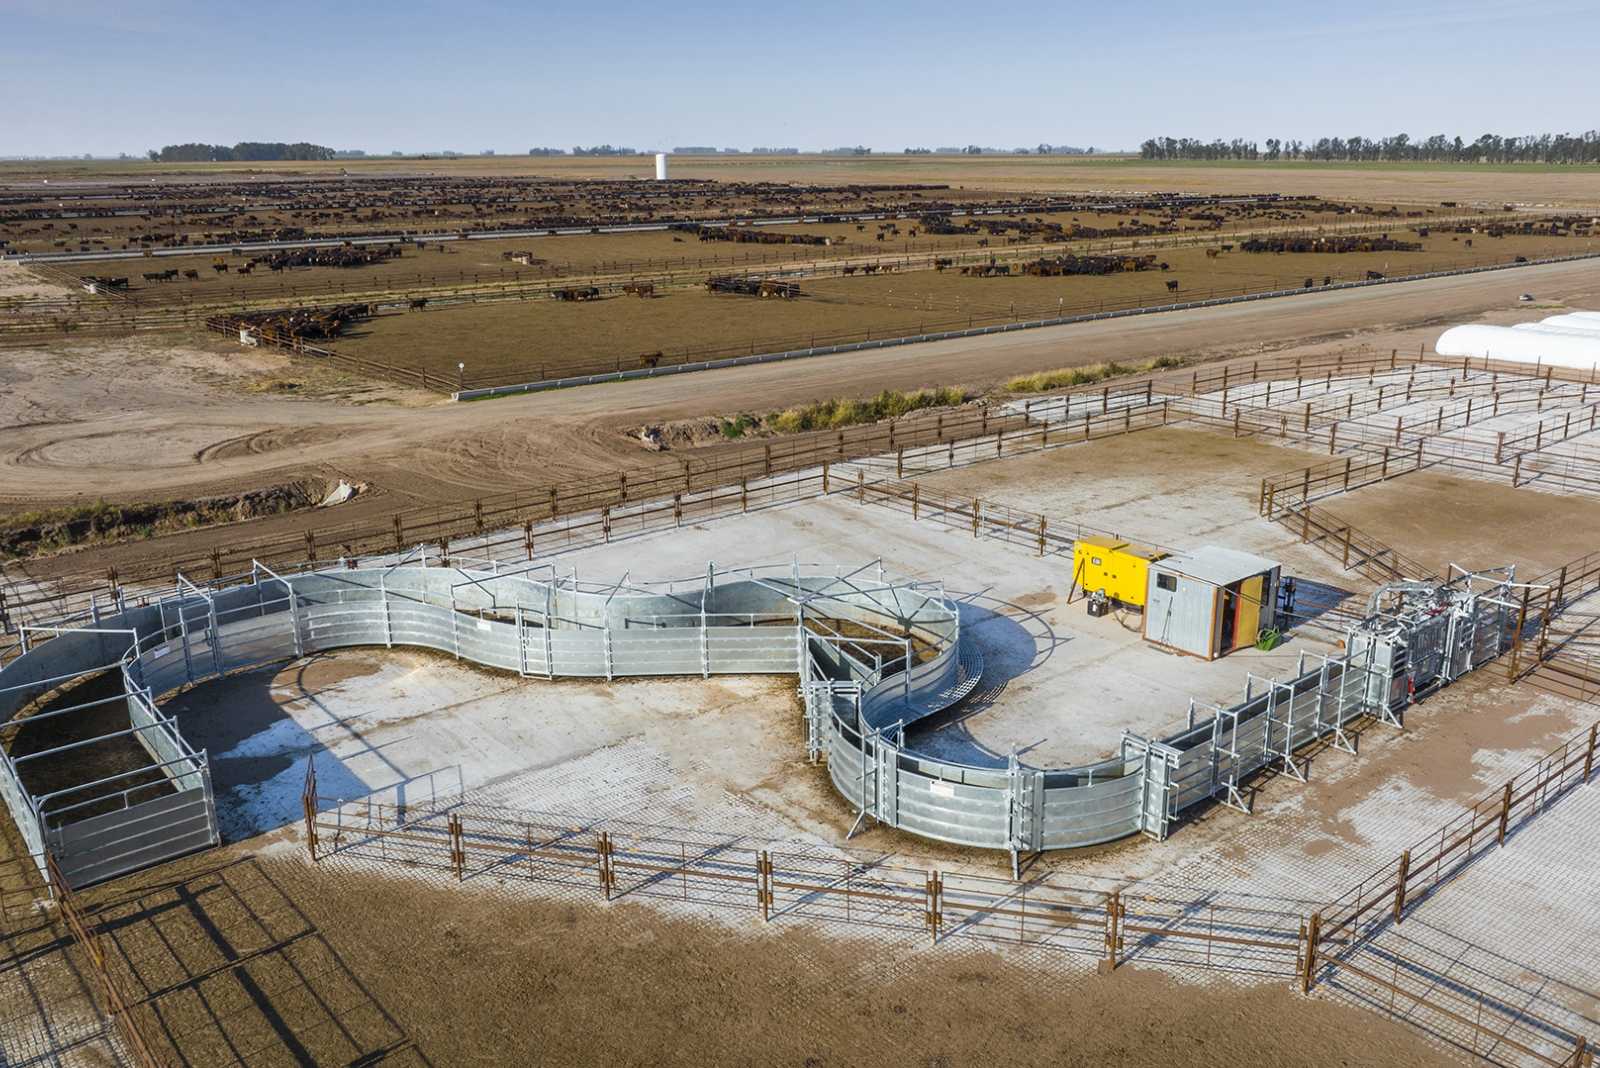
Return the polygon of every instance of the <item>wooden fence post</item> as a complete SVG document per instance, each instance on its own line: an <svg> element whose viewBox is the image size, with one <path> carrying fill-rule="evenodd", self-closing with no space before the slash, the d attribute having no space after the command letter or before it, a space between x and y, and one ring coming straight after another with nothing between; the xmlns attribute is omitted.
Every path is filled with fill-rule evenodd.
<svg viewBox="0 0 1600 1068"><path fill-rule="evenodd" d="M1507 782L1503 791L1501 810L1498 823L1497 846L1503 846L1506 838L1513 795L1513 782Z"/></svg>
<svg viewBox="0 0 1600 1068"><path fill-rule="evenodd" d="M1321 912L1313 912L1305 926L1306 942L1303 955L1303 968L1301 976L1301 989L1303 994L1308 994L1313 985L1318 965L1317 952L1320 940Z"/></svg>
<svg viewBox="0 0 1600 1068"><path fill-rule="evenodd" d="M450 843L450 853L452 866L458 881L464 880L465 858L464 838L461 819L459 815L452 813L449 817L448 827Z"/></svg>
<svg viewBox="0 0 1600 1068"><path fill-rule="evenodd" d="M937 870L929 870L925 881L925 920L933 943L937 944L942 926L942 905L943 889L942 878Z"/></svg>
<svg viewBox="0 0 1600 1068"><path fill-rule="evenodd" d="M318 860L318 842L316 818L317 812L317 791L314 755L308 760L306 777L302 797L308 851L313 864Z"/></svg>
<svg viewBox="0 0 1600 1068"><path fill-rule="evenodd" d="M608 902L615 886L615 873L612 860L613 846L609 832L601 829L597 835L596 845L598 882L605 898Z"/></svg>
<svg viewBox="0 0 1600 1068"><path fill-rule="evenodd" d="M1409 848L1401 854L1398 869L1393 911L1393 919L1397 925L1402 921L1406 900L1407 883L1409 872L1411 854Z"/></svg>
<svg viewBox="0 0 1600 1068"><path fill-rule="evenodd" d="M1109 973L1116 968L1118 961L1118 952L1122 941L1120 927L1122 909L1119 891L1107 894L1105 903L1106 921L1104 940L1104 956L1098 969L1103 973Z"/></svg>
<svg viewBox="0 0 1600 1068"><path fill-rule="evenodd" d="M757 899L762 909L763 921L770 921L770 915L774 900L772 885L773 865L767 850L761 850L757 858Z"/></svg>

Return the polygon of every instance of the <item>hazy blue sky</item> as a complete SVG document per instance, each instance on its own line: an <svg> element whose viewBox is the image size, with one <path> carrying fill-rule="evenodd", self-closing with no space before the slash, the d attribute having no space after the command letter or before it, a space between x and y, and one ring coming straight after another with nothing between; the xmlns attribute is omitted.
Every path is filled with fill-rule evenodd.
<svg viewBox="0 0 1600 1068"><path fill-rule="evenodd" d="M1063 143L1131 148L1147 136L1285 137L1577 132L1600 125L1593 42L1600 38L1600 3L1513 1L1279 4L1240 0L1174 3L779 2L753 3L420 0L235 3L228 0L0 0L0 155L129 151L180 141L306 140L339 148L521 152L532 146L608 142L638 147L865 144L889 150L911 145Z"/></svg>

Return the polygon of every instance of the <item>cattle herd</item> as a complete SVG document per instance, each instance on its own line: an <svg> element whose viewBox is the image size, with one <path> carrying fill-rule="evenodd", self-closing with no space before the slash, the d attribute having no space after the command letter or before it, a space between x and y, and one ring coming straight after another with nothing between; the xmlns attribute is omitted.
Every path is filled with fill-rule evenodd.
<svg viewBox="0 0 1600 1068"><path fill-rule="evenodd" d="M675 223L668 230L698 237L699 242L726 241L736 243L745 243L771 245L796 245L827 246L833 243L833 239L827 236L759 229L748 226L718 225L706 225L695 223Z"/></svg>
<svg viewBox="0 0 1600 1068"><path fill-rule="evenodd" d="M849 222L867 215L910 218L927 233L981 233L987 221L956 215L974 210L1001 210L1020 219L1023 232L1051 236L1128 236L1220 227L1229 219L1301 219L1324 212L1394 211L1270 193L1225 197L1165 193L1048 195L1010 194L938 184L845 184L685 181L658 183L601 180L415 175L360 178L351 176L233 182L168 182L139 185L0 190L0 247L18 251L129 251L320 239L397 238L407 240L502 231L548 231L649 224L685 224L687 233L706 241L816 243L819 239L754 230L743 223L806 216L827 223ZM1139 218L1103 228L1039 218L1049 214L1100 214L1133 212Z"/></svg>
<svg viewBox="0 0 1600 1068"><path fill-rule="evenodd" d="M706 281L706 288L713 293L745 295L766 298L793 299L802 295L798 284L768 279L760 279L732 276L715 276Z"/></svg>
<svg viewBox="0 0 1600 1068"><path fill-rule="evenodd" d="M1423 245L1419 242L1404 241L1382 235L1287 236L1273 236L1246 239L1238 244L1242 251L1252 253L1336 253L1413 252L1422 251Z"/></svg>
<svg viewBox="0 0 1600 1068"><path fill-rule="evenodd" d="M372 304L341 304L323 308L300 308L245 312L226 317L223 321L228 329L237 328L259 339L274 342L327 339L339 336L348 324L369 318L377 311Z"/></svg>

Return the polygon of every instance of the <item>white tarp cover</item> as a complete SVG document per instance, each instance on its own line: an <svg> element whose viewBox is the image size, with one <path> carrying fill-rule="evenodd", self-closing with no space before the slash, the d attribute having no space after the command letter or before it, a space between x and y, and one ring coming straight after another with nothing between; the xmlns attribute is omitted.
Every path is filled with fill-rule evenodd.
<svg viewBox="0 0 1600 1068"><path fill-rule="evenodd" d="M1545 320L1538 323L1517 324L1511 329L1537 334L1577 337L1600 337L1600 322L1587 325L1554 325Z"/></svg>
<svg viewBox="0 0 1600 1068"><path fill-rule="evenodd" d="M1569 313L1559 314L1545 318L1539 325L1586 328L1600 330L1600 312L1578 311Z"/></svg>
<svg viewBox="0 0 1600 1068"><path fill-rule="evenodd" d="M1442 356L1482 358L1509 363L1523 363L1593 371L1600 367L1600 332L1591 333L1580 328L1557 326L1542 330L1537 329L1538 324L1526 324L1536 329L1516 329L1511 327L1480 324L1465 324L1449 328L1442 333L1435 345L1435 351Z"/></svg>

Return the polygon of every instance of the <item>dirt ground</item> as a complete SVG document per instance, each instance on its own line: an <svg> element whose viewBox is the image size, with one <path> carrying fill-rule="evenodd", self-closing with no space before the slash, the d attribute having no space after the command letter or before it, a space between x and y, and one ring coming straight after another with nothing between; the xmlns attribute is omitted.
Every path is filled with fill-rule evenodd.
<svg viewBox="0 0 1600 1068"><path fill-rule="evenodd" d="M1355 1009L1298 996L1286 986L1183 985L1160 974L1127 967L1108 977L1085 975L1081 962L952 947L926 951L829 938L803 927L765 928L754 918L735 926L666 917L647 906L513 896L254 857L241 849L214 851L92 893L98 919L111 925L116 965L148 1001L137 1009L184 1064L218 1066L286 1055L301 1064L791 1065L798 1068L879 1063L953 1067L979 1064L1166 1065L1179 1047L1199 1063L1442 1065L1454 1063L1413 1033Z"/></svg>
<svg viewBox="0 0 1600 1068"><path fill-rule="evenodd" d="M946 156L878 155L863 157L825 156L674 156L672 175L692 179L838 183L937 182L980 190L1076 192L1110 190L1209 190L1232 193L1280 192L1434 205L1442 200L1593 205L1600 203L1593 168L1532 165L1361 165L1309 162L1220 164L1186 161L1152 163L1132 157ZM191 165L104 162L0 163L0 178L17 181L68 175L83 181L120 182L130 176L166 175L227 182L245 176L334 176L344 169L356 174L539 175L555 178L646 178L654 173L650 157L530 157L498 156L459 159L347 160L311 163Z"/></svg>
<svg viewBox="0 0 1600 1068"><path fill-rule="evenodd" d="M920 482L932 489L965 493L1055 515L1091 516L1130 536L1187 525L1195 537L1224 536L1229 511L1219 503L1213 511L1196 502L1191 487L1205 486L1208 493L1225 493L1231 506L1243 505L1253 518L1259 479L1327 461L1324 454L1202 430L1162 429L1142 432L1134 439L1114 438L995 465L981 465L922 476ZM1546 493L1428 471L1408 474L1318 502L1345 522L1412 558L1441 569L1453 562L1476 570L1516 563L1521 577L1529 579L1594 550L1600 522L1600 503L1590 498ZM1294 532L1264 525L1279 541L1294 542Z"/></svg>
<svg viewBox="0 0 1600 1068"><path fill-rule="evenodd" d="M652 300L618 296L574 304L546 299L478 305L439 306L419 313L390 313L362 323L332 344L338 351L453 377L464 360L468 385L483 385L638 367L640 355L663 352L668 361L773 351L905 334L1166 303L1170 301L1297 287L1307 278L1360 279L1367 270L1412 274L1462 266L1590 251L1594 244L1587 239L1521 237L1490 240L1481 237L1468 249L1456 235L1434 234L1423 240L1424 251L1333 254L1225 254L1213 260L1200 247L1157 251L1172 269L1097 276L976 278L949 271L802 280L799 300L770 300L710 293L701 288L665 290Z"/></svg>
<svg viewBox="0 0 1600 1068"><path fill-rule="evenodd" d="M236 270L257 253L162 256L158 262L132 259L79 260L60 266L71 274L129 277L129 294L150 303L212 302L280 296L287 300L325 292L333 300L338 293L503 281L530 282L569 275L654 274L670 271L744 271L766 264L786 264L903 254L923 255L979 249L980 242L1014 256L1020 249L988 234L935 235L921 230L915 218L896 222L897 231L877 241L878 223L829 223L762 226L762 233L789 233L830 238L831 245L771 245L698 240L696 236L662 231L543 236L500 239L406 244L400 257L357 268L311 267L275 272L262 268L243 275ZM1234 230L1267 227L1303 227L1378 221L1369 215L1354 216L1284 207L1228 218L1217 232L1221 241ZM1087 211L1032 214L1029 221L1084 226L1115 233L1121 224L1153 220L1152 215ZM195 270L200 277L160 283L142 281L142 272L157 269ZM545 263L524 266L508 262L502 254L526 250ZM1169 236L1194 237L1193 230L1211 225L1180 219L1182 233L1145 238L1148 243ZM984 216L989 221L1016 221L1018 216ZM231 267L222 274L212 268L218 259ZM1386 211L1390 205L1363 205L1372 211ZM1440 208L1431 211L1454 215L1460 211ZM56 285L63 294L75 291Z"/></svg>
<svg viewBox="0 0 1600 1068"><path fill-rule="evenodd" d="M1326 500L1322 503L1342 520L1413 557L1441 568L1453 562L1472 569L1517 564L1519 578L1530 580L1600 547L1600 503L1591 498L1560 495L1427 471L1415 473Z"/></svg>
<svg viewBox="0 0 1600 1068"><path fill-rule="evenodd" d="M114 776L126 776L113 786L58 798L53 807L74 806L112 790L139 789L136 800L144 800L170 790L163 772L153 766L152 756L135 737L126 735L49 756L34 756L57 747L128 731L131 726L126 702L114 701L32 722L27 719L7 723L0 742L12 760L32 757L18 767L23 786L36 798ZM27 716L46 715L79 705L112 698L124 692L120 673L111 670L59 690L27 711ZM71 819L75 822L122 807L116 797L74 809Z"/></svg>
<svg viewBox="0 0 1600 1068"><path fill-rule="evenodd" d="M407 502L454 502L513 488L630 467L677 463L672 454L647 453L625 439L625 428L652 423L938 384L984 389L1017 373L1110 360L1132 363L1162 355L1249 357L1264 350L1313 353L1366 345L1379 351L1428 345L1437 335L1432 325L1474 319L1515 322L1551 313L1522 309L1515 298L1526 289L1572 307L1600 307L1600 279L1590 265L1578 263L1040 330L504 399L484 405L454 405L423 395L342 378L312 364L193 335L74 341L41 348L8 350L0 366L0 493L12 509L235 491L302 478L345 478L371 486L339 514L384 519ZM95 552L96 566L165 552L163 541ZM287 515L250 521L252 532L299 531L307 520ZM189 545L227 543L239 535L227 528L181 535Z"/></svg>

